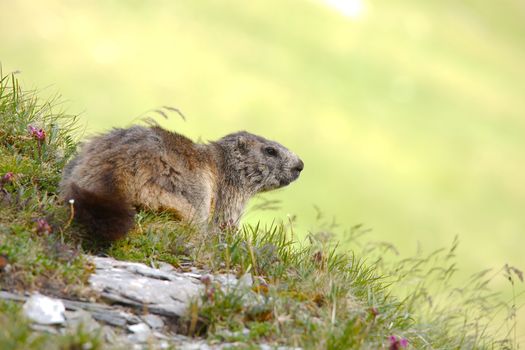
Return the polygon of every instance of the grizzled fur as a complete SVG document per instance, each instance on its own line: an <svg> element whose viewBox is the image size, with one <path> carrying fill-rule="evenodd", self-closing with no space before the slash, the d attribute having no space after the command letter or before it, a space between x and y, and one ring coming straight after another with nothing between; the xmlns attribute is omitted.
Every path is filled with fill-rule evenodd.
<svg viewBox="0 0 525 350"><path fill-rule="evenodd" d="M257 193L267 191L285 186L297 179L303 168L303 162L293 153L280 144L243 131L231 134L208 144L195 143L182 135L156 127L134 126L126 129L115 129L108 133L94 138L84 145L77 156L65 168L60 186L62 198L68 201L74 199L75 219L88 227L93 234L103 239L112 240L122 237L133 227L133 220L136 208L144 208L156 211L169 211L179 219L202 226L209 225L213 227L237 224L249 199Z"/></svg>

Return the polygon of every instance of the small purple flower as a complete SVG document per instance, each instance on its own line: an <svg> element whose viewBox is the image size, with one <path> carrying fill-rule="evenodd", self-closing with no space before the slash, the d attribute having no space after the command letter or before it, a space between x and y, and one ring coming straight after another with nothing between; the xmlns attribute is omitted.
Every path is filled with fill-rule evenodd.
<svg viewBox="0 0 525 350"><path fill-rule="evenodd" d="M388 337L390 343L389 350L398 350L402 348L406 348L408 345L408 340L405 338L400 338L394 335L392 335Z"/></svg>
<svg viewBox="0 0 525 350"><path fill-rule="evenodd" d="M42 218L38 218L40 219L36 219L35 224L36 222L36 232L39 234L47 234L51 233L52 229L48 222L44 219Z"/></svg>
<svg viewBox="0 0 525 350"><path fill-rule="evenodd" d="M45 140L46 135L45 130L41 129L38 129L31 125L28 126L28 131L30 134L32 136L38 140L41 141Z"/></svg>
<svg viewBox="0 0 525 350"><path fill-rule="evenodd" d="M35 137L39 140L41 141L45 139L46 135L45 131L43 129L39 129L35 134Z"/></svg>
<svg viewBox="0 0 525 350"><path fill-rule="evenodd" d="M37 129L33 126L32 125L28 125L28 131L31 136L32 136L36 133Z"/></svg>
<svg viewBox="0 0 525 350"><path fill-rule="evenodd" d="M9 182L13 179L14 175L12 172L7 172L1 179L1 183L5 183Z"/></svg>
<svg viewBox="0 0 525 350"><path fill-rule="evenodd" d="M390 337L389 335L389 340L391 344L393 344L397 342L398 341L396 336L395 335L391 335Z"/></svg>

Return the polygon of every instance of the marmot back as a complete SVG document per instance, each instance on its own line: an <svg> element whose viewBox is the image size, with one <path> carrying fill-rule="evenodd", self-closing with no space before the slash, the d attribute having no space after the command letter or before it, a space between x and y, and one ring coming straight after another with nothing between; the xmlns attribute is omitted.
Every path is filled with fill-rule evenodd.
<svg viewBox="0 0 525 350"><path fill-rule="evenodd" d="M285 186L297 179L304 166L302 161L293 153L280 144L246 132L238 132L208 144L195 143L182 135L156 127L135 126L125 129L114 129L108 133L95 137L83 145L78 155L65 167L60 185L61 195L65 201L74 200L75 219L85 225L92 234L106 240L118 239L127 233L133 226L135 212L138 207L157 211L170 211L176 218L204 227L237 224L249 199L257 193Z"/></svg>

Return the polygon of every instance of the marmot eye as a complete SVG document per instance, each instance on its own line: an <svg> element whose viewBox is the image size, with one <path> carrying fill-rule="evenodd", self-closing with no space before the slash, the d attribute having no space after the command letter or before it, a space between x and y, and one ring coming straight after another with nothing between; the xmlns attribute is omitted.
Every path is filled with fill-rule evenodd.
<svg viewBox="0 0 525 350"><path fill-rule="evenodd" d="M272 147L267 147L265 148L264 149L264 153L269 156L275 157L278 156L278 150Z"/></svg>

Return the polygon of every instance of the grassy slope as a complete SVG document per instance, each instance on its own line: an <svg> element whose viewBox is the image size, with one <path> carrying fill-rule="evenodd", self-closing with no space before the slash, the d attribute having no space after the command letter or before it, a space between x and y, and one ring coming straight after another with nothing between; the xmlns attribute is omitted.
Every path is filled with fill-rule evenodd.
<svg viewBox="0 0 525 350"><path fill-rule="evenodd" d="M448 283L454 271L454 246L449 251L440 251L428 256L417 256L394 263L375 258L384 257L384 245L357 247L360 227L351 231L355 251L338 250L329 227L303 240L296 240L292 224L276 224L269 227L246 226L238 232L228 231L208 237L199 236L190 228L173 223L167 216L142 213L138 214L136 229L125 239L109 247L100 247L82 236L82 230L69 222L69 211L60 204L56 196L56 188L61 168L75 147L71 137L76 119L56 112L52 103L40 103L34 95L20 89L14 76L2 77L0 88L0 174L2 178L0 228L0 253L3 258L0 274L0 287L11 290L38 289L48 293L72 295L81 293L89 270L78 253L103 251L119 258L146 262L167 261L177 266L182 259L216 272L251 273L255 280L253 291L261 303L255 306L246 305L238 291L222 292L210 282L200 302L191 308L186 324L180 325L182 331L207 337L211 341L238 341L244 348L262 341L299 346L311 349L394 348L389 338L407 339L410 348L511 348L516 346L512 328L497 331L492 318L500 307L486 287L486 277L482 275L457 288ZM32 335L28 324L20 315L19 307L11 303L0 303L0 346L9 349L79 348L90 342L92 349L103 345L97 335L74 332L58 337ZM27 130L29 125L45 130L45 139ZM399 289L407 289L406 298L396 298ZM440 281L440 290L434 290L435 280ZM516 327L512 317L506 326ZM360 256L365 255L371 260L367 264ZM37 219L45 219L50 227L44 225ZM453 291L453 298L443 298ZM240 333L245 326L250 332ZM14 177L4 177L11 171Z"/></svg>

